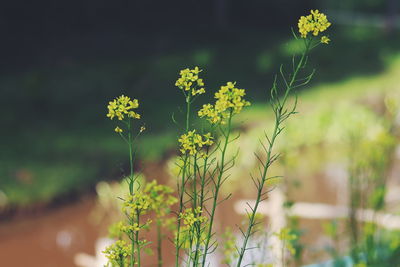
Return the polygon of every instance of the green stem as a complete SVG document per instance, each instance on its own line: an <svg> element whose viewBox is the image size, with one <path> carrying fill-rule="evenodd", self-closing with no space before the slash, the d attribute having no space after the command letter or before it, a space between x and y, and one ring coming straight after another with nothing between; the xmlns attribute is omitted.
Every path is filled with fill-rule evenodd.
<svg viewBox="0 0 400 267"><path fill-rule="evenodd" d="M206 241L204 249L204 253L202 259L202 267L204 267L206 262L207 253L209 248L209 243L211 239L213 225L216 207L218 203L218 197L219 191L221 184L225 166L225 157L227 146L229 142L229 138L231 130L231 125L233 113L231 109L229 116L227 130L225 137L224 145L223 147L220 164L220 168L219 172L215 186L215 190L214 194L212 207L209 224L208 230L206 238Z"/></svg>
<svg viewBox="0 0 400 267"><path fill-rule="evenodd" d="M207 156L204 160L203 172L201 174L199 170L199 174L201 179L201 186L200 193L199 206L203 211L204 199L205 179L206 178L207 170L207 164L208 158ZM197 225L197 229L196 235L197 233L196 240L196 244L194 260L195 267L196 265L197 267L200 256L201 235L202 234L201 225ZM206 155L208 155L209 149L209 147L207 147Z"/></svg>
<svg viewBox="0 0 400 267"><path fill-rule="evenodd" d="M196 176L197 162L197 156L196 154L193 160L193 208L194 210L197 206L197 183L196 179L197 175Z"/></svg>
<svg viewBox="0 0 400 267"><path fill-rule="evenodd" d="M161 227L161 223L160 219L157 219L157 244L158 262L158 267L162 267L163 263L162 258L162 240Z"/></svg>
<svg viewBox="0 0 400 267"><path fill-rule="evenodd" d="M179 208L177 224L177 231L176 244L175 267L179 267L180 243L179 245L180 240L180 236L181 220L179 217L183 210L184 205L183 200L184 202L184 194L185 190L184 190L186 171L189 156L186 153L185 157L184 162L182 169L182 171L181 188L179 194ZM191 101L190 92L186 97L186 128L185 132L186 134L189 130L190 122L190 107Z"/></svg>
<svg viewBox="0 0 400 267"><path fill-rule="evenodd" d="M206 151L206 155L207 155L205 159L204 160L203 173L199 176L201 176L201 185L200 198L199 202L200 201L199 205L202 209L203 211L204 201L204 193L206 178L207 173L207 169L208 157L209 148L207 145Z"/></svg>
<svg viewBox="0 0 400 267"><path fill-rule="evenodd" d="M241 266L241 263L243 259L244 253L245 253L249 237L250 237L253 226L254 226L256 213L259 205L261 201L263 190L264 185L266 180L266 176L271 158L273 145L278 134L279 124L279 120L280 119L276 118L274 130L271 140L270 146L269 146L267 154L267 162L266 166L263 171L261 182L261 183L257 189L257 198L249 220L249 225L246 232L239 256L237 264L237 267Z"/></svg>
<svg viewBox="0 0 400 267"><path fill-rule="evenodd" d="M139 236L139 231L136 231L135 235L136 237L137 256L137 266L141 267L141 261L140 256L141 252ZM137 211L136 218L138 226L139 227L140 227L139 222L140 213L141 212Z"/></svg>
<svg viewBox="0 0 400 267"><path fill-rule="evenodd" d="M130 171L129 185L130 195L134 196L133 195L134 179L133 160L133 145L131 129L131 122L129 119L128 128L128 139L129 153Z"/></svg>
<svg viewBox="0 0 400 267"><path fill-rule="evenodd" d="M252 230L255 224L255 219L258 208L262 200L264 186L267 179L267 175L269 168L271 164L272 156L272 152L277 136L280 134L281 130L280 126L282 122L282 113L289 94L296 80L299 71L303 64L310 47L312 39L308 39L305 50L302 55L300 60L297 65L292 77L291 81L287 85L284 97L280 106L276 111L274 128L272 136L269 142L267 153L267 158L264 167L260 182L257 189L257 196L256 201L249 219L249 224L243 240L242 246L240 251L237 263L237 267L240 267L245 253L248 241L252 233Z"/></svg>
<svg viewBox="0 0 400 267"><path fill-rule="evenodd" d="M134 195L133 190L134 179L133 178L134 174L133 167L133 150L132 145L133 147L131 128L131 122L129 119L128 126L128 136L129 156L130 168L129 187L129 191L131 196L133 196ZM135 242L133 237L132 235L131 242L131 252L130 263L130 267L133 267L135 262L134 256ZM133 219L129 219L129 222L132 227L133 225Z"/></svg>
<svg viewBox="0 0 400 267"><path fill-rule="evenodd" d="M193 262L193 266L198 266L198 261L200 256L199 252L200 248L201 236L201 226L200 224L196 224L195 227L196 243L195 249L195 253Z"/></svg>
<svg viewBox="0 0 400 267"><path fill-rule="evenodd" d="M187 106L186 105L187 110L186 115L186 134L189 130L190 124L190 106L191 102L190 97L190 92L189 95L188 95L186 100Z"/></svg>

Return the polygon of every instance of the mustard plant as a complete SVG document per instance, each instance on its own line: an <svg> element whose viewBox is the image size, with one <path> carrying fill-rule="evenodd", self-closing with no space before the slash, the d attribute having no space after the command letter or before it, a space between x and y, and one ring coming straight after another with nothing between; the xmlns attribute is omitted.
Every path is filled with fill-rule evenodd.
<svg viewBox="0 0 400 267"><path fill-rule="evenodd" d="M171 222L164 217L169 214L171 205L178 203L174 241L175 249L175 266L185 265L190 266L205 266L209 255L214 252L218 245L215 226L217 206L227 198L222 199L220 192L222 185L229 177L228 170L234 166L236 155L230 158L227 154L227 147L240 136L232 136L234 117L251 103L245 99L245 90L238 88L236 82L226 82L214 95L215 103L204 104L196 114L208 123L210 131L206 132L195 128L192 116L194 100L206 92L204 82L200 75L202 71L199 67L183 69L175 84L183 94L186 106L184 128L178 139L180 155L176 162L178 169L177 190L178 198L171 197L172 189L153 182L144 186L137 182L133 169L134 152L137 137L145 130L143 126L135 131L134 120L140 119L140 115L134 111L139 105L138 101L122 95L109 103L107 116L111 119L117 118L118 124L114 130L127 143L129 150L130 175L128 178L129 196L124 199L122 210L127 220L118 223L114 228L118 241L104 251L112 265L126 266L141 265L141 250L150 243L141 238L139 234L142 229L149 229L152 220L144 221L142 217L152 211L156 212L158 266L162 266L161 245L162 236L161 229L166 221ZM280 156L272 153L276 139L283 130L283 123L292 115L296 113L297 97L294 104L289 106L289 96L295 88L308 84L315 72L299 78L306 65L309 51L321 43L326 44L331 40L327 36L317 37L320 33L325 31L330 25L325 15L317 10L312 10L310 15L301 17L298 24L300 37L293 32L295 38L303 40L304 50L299 60L293 56L291 73L286 73L282 64L279 75L283 85L283 98L280 97L281 90L276 77L271 90L271 106L276 118L272 135L265 134L267 145L260 141L267 157L264 161L260 155L255 154L261 165L259 178L252 178L257 190L257 196L255 204L248 213L246 230L240 229L243 235L241 248L234 247L237 254L232 258L237 261L236 265L241 266L249 238L258 230L257 211L259 204L266 196L265 184L268 179L269 166ZM233 246L232 236L227 236L229 240L224 248L231 253ZM291 235L283 231L281 235L287 239L293 240Z"/></svg>
<svg viewBox="0 0 400 267"><path fill-rule="evenodd" d="M254 184L257 190L257 196L254 206L248 205L248 218L249 222L247 230L240 229L243 235L243 241L240 249L238 253L239 255L237 263L237 267L241 266L244 255L247 249L247 244L249 239L254 233L254 228L257 223L256 216L259 205L266 197L268 192L265 188L266 181L274 177L269 177L268 172L271 165L279 158L279 154L274 154L273 149L277 138L283 130L285 121L290 117L296 113L297 101L297 95L294 104L290 105L288 102L289 95L297 88L307 85L314 75L314 70L309 74L301 76L306 66L309 52L314 48L320 44L328 44L330 40L327 36L318 37L320 33L324 32L331 24L327 19L326 15L316 10L311 10L311 14L305 16L301 16L298 23L298 29L300 37L292 30L295 39L301 39L303 44L303 52L298 60L294 55L292 59L291 73L286 73L282 64L280 68L280 76L281 84L278 83L278 77L276 76L271 89L271 107L274 113L275 119L273 131L269 136L265 131L265 141L259 140L266 156L263 160L261 155L255 155L261 165L259 170L258 177L251 176ZM283 97L279 97L281 92L283 92Z"/></svg>
<svg viewBox="0 0 400 267"><path fill-rule="evenodd" d="M203 172L207 172L207 166L209 146L213 145L213 138L210 133L202 134L198 134L195 129L191 130L191 107L196 98L205 92L203 79L199 77L201 71L197 66L193 69L185 69L180 72L180 76L175 84L181 91L185 97L186 107L185 127L184 132L179 139L181 156L177 164L179 168L179 178L177 183L179 207L178 210L177 227L175 235L175 241L176 255L175 262L178 267L180 260L180 252L183 247L186 251L191 250L194 242L200 244L205 221L202 216L202 207L204 199L203 196L198 199L196 175L197 177L203 163ZM203 174L201 181L200 195L204 196L205 178ZM186 207L189 201L192 207ZM192 253L188 253L190 262ZM206 147L206 152L200 151Z"/></svg>
<svg viewBox="0 0 400 267"><path fill-rule="evenodd" d="M209 243L214 235L213 230L213 225L216 209L219 203L219 191L224 181L229 177L226 173L234 164L234 159L226 159L227 145L239 137L231 137L233 117L241 112L243 108L250 105L250 103L244 99L245 94L245 90L236 87L236 83L228 82L225 86L221 86L220 90L216 92L214 98L217 99L214 105L209 104L203 105L203 108L199 110L198 115L201 117L205 117L215 128L216 126L223 139L221 143L217 148L220 152L220 157L217 161L216 166L213 172L212 180L213 184L211 200L212 204L210 212L210 218L205 240L203 253L201 262L201 266L205 266L207 256L211 247L214 245Z"/></svg>
<svg viewBox="0 0 400 267"><path fill-rule="evenodd" d="M130 249L129 253L119 254L117 263L121 266L125 266L128 262L131 267L135 264L140 265L140 252L145 242L139 239L139 230L142 228L147 226L147 224L140 225L140 215L146 213L148 208L148 200L145 195L139 195L135 194L134 188L137 176L134 175L133 161L134 159L134 149L135 141L140 134L140 133L144 131L144 125L134 135L134 120L137 120L141 118L140 114L134 111L139 107L139 103L137 99L132 99L127 96L122 95L109 102L107 108L108 110L107 117L111 119L117 118L117 125L114 131L125 141L128 147L129 155L130 174L127 180L129 188L129 196L124 200L123 211L126 216L126 222L122 222L119 224L121 232L124 232L130 240ZM116 245L119 250L112 250L106 249L109 253L109 259L112 259L113 253L120 251L123 247L125 253L127 246L124 240L118 240ZM129 255L130 259L121 257L121 255ZM117 262L111 261L111 265Z"/></svg>
<svg viewBox="0 0 400 267"><path fill-rule="evenodd" d="M172 221L166 217L170 214L171 207L177 200L173 195L173 189L164 185L160 185L155 181L145 184L144 182L140 183L139 174L134 175L134 152L137 148L136 140L141 133L145 130L145 126L135 127L134 121L140 119L140 115L135 111L139 106L139 101L123 95L109 102L107 116L112 120L117 118L117 125L114 131L127 143L129 154L130 175L126 178L129 189L129 195L120 197L123 202L121 211L125 216L125 220L118 222L110 227L110 232L113 238L118 240L104 251L105 254L109 260L109 265L114 266L141 266L141 250L151 243L140 237L140 232L145 229L149 229L152 222L150 219L144 220L142 216L154 211L157 229L157 242L158 266L162 266L162 240L164 236L161 229L168 226Z"/></svg>
<svg viewBox="0 0 400 267"><path fill-rule="evenodd" d="M243 108L251 104L244 99L245 90L237 88L235 82L228 82L219 89L214 95L215 103L211 104L204 104L197 114L200 118L204 118L209 122L212 133L200 133L192 127L190 112L192 104L198 95L205 93L204 82L199 76L201 70L196 66L194 69L185 69L180 72L180 76L175 85L183 92L186 103L186 126L185 131L179 138L181 156L178 160L177 164L180 170L178 184L179 206L177 228L175 241L176 251L176 266L179 266L181 259L180 254L181 250L185 249L185 258L182 258L188 266L205 266L208 255L214 251L216 246L216 240L212 241L214 234L213 226L217 207L220 202L220 188L227 177L226 172L234 163L234 159L226 159L227 146L234 140L231 136L233 117L241 112ZM222 140L215 143L215 136L221 136ZM211 202L209 210L205 209L207 201ZM203 214L208 213L208 217Z"/></svg>

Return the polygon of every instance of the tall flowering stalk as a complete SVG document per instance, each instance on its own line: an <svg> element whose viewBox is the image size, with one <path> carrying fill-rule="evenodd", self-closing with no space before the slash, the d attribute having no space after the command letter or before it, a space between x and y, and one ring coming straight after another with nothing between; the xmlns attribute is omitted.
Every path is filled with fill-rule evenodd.
<svg viewBox="0 0 400 267"><path fill-rule="evenodd" d="M141 250L150 243L143 239L139 235L142 229L149 229L152 222L149 218L145 222L141 217L151 212L155 213L157 236L157 241L156 245L157 249L158 266L162 267L162 239L166 236L162 234L162 228L170 226L171 220L167 217L170 213L172 205L178 201L173 195L173 189L167 186L158 184L155 180L146 184L144 181L140 184L138 180L138 175L134 175L133 165L134 153L134 146L138 136L146 129L142 126L136 130L136 135L134 135L134 120L140 119L140 115L134 111L139 107L138 101L123 95L109 102L107 115L112 121L115 117L119 123L115 130L128 145L130 166L130 174L127 178L129 189L129 195L123 198L119 197L123 200L122 207L122 212L125 216L125 220L118 222L110 227L112 237L118 239L115 243L108 247L103 252L109 260L108 266L141 266ZM130 241L129 245L126 240Z"/></svg>
<svg viewBox="0 0 400 267"><path fill-rule="evenodd" d="M192 104L198 96L205 93L203 78L198 77L201 71L197 66L193 69L185 69L180 72L180 76L175 84L181 91L185 97L186 107L186 113L185 130L178 140L180 144L180 150L181 154L179 165L180 170L178 182L177 181L179 206L175 241L176 253L175 264L179 267L180 257L180 252L182 248L191 249L196 235L198 238L201 234L202 225L206 221L202 217L202 207L198 206L197 179L196 179L200 165L199 160L208 158L207 153L200 151L205 147L210 147L213 143L213 138L210 133L201 135L197 133L195 129L191 130L190 114ZM189 215L193 219L189 224L187 219ZM186 205L191 201L191 207L186 209ZM189 240L189 248L186 242ZM186 194L189 199L184 198ZM205 192L202 188L200 192ZM191 182L191 187L189 188Z"/></svg>
<svg viewBox="0 0 400 267"><path fill-rule="evenodd" d="M269 179L268 174L269 167L278 159L279 155L272 152L277 138L284 128L283 124L290 116L296 113L297 97L295 103L289 107L287 102L289 95L294 89L308 84L313 77L314 71L302 78L299 78L301 71L305 68L309 51L321 43L326 44L331 40L327 36L323 36L319 39L316 38L320 33L325 31L331 24L325 15L317 10L311 10L311 14L306 16L301 16L298 23L298 28L304 47L302 55L298 61L293 55L292 64L292 70L290 74L285 73L282 64L280 70L280 78L283 84L283 97L280 98L279 93L280 89L276 78L272 86L271 93L271 106L275 116L274 128L271 135L265 134L266 142L260 141L267 158L263 161L260 155L255 154L262 167L258 178L252 177L253 182L257 189L257 196L254 206L247 205L250 210L247 212L249 223L246 231L240 229L243 235L243 241L240 250L238 250L238 255L237 267L241 266L244 255L248 249L247 246L250 236L255 232L254 228L257 223L256 216L259 205L266 197L265 183ZM294 32L294 36L297 40L298 38Z"/></svg>
<svg viewBox="0 0 400 267"><path fill-rule="evenodd" d="M137 99L132 100L128 97L123 95L109 102L107 115L112 121L115 117L119 123L115 130L128 145L129 155L130 174L128 178L130 196L124 201L124 212L127 218L127 225L121 224L121 230L127 234L131 242L129 254L130 258L130 266L132 267L135 263L140 267L140 250L143 245L139 239L139 229L146 225L140 225L140 215L147 212L147 207L145 196L135 195L134 187L136 179L134 173L133 165L134 157L134 144L136 139L143 130L144 132L144 127L142 126L136 136L133 135L133 121L140 118L140 114L134 111L139 107L139 103ZM126 241L119 240L121 244ZM135 255L135 250L136 252L136 258Z"/></svg>
<svg viewBox="0 0 400 267"><path fill-rule="evenodd" d="M223 137L221 142L214 144L214 138L211 133L200 134L194 129L190 129L190 115L191 105L197 96L205 92L204 88L198 88L204 85L203 81L198 76L200 71L197 67L191 70L187 69L180 71L181 76L175 84L181 89L185 96L187 106L186 113L186 131L179 138L181 156L180 161L180 178L178 182L179 206L176 239L176 266L179 266L181 248L186 250L186 266L193 266L204 265L214 243L210 243L213 236L213 226L216 208L219 202L219 192L224 179L228 164L233 164L233 160L226 160L227 145L232 141L231 135L232 127L232 118L246 106L250 105L249 101L244 100L245 90L237 88L234 82L229 82L220 88L215 94L216 103L212 104L205 104L198 112L199 117L207 119L211 124L211 129L216 131ZM211 209L207 211L209 218L203 215L207 200L211 200ZM216 152L220 153L218 159L214 156Z"/></svg>
<svg viewBox="0 0 400 267"><path fill-rule="evenodd" d="M206 231L206 235L204 243L204 249L202 257L201 266L205 266L207 257L211 246L210 242L213 235L213 224L218 203L219 197L219 193L222 183L226 180L225 174L230 164L232 165L235 163L226 159L226 153L228 145L232 140L231 136L232 126L232 120L234 116L242 111L243 107L251 105L250 103L244 99L245 94L245 90L243 89L236 88L236 84L232 82L228 82L225 86L221 86L220 90L216 92L214 97L216 101L214 105L210 104L203 105L202 109L198 110L198 115L207 119L212 124L216 126L223 137L223 141L218 148L221 153L215 171L215 180L213 176L213 188L212 190L213 194L211 199L212 203L208 228Z"/></svg>
<svg viewBox="0 0 400 267"><path fill-rule="evenodd" d="M107 116L112 120L116 117L121 124L115 128L115 132L119 134L126 142L128 146L129 150L129 162L130 166L129 187L130 194L133 195L134 191L134 184L135 180L133 168L133 148L134 142L136 138L133 138L133 120L141 118L140 114L137 113L133 110L139 108L139 103L137 99L132 100L128 97L123 95L118 97L112 101L110 101L108 107L107 105L108 111ZM143 126L136 137L144 130Z"/></svg>

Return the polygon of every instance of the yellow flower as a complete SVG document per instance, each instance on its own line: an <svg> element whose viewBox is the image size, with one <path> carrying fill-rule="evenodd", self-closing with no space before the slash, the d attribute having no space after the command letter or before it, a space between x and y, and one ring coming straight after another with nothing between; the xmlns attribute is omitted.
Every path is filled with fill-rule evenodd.
<svg viewBox="0 0 400 267"><path fill-rule="evenodd" d="M321 43L325 44L329 44L330 40L327 36L322 36L321 39Z"/></svg>
<svg viewBox="0 0 400 267"><path fill-rule="evenodd" d="M203 216L201 216L202 211L201 207L198 207L194 209L192 208L186 209L182 214L181 212L179 218L184 220L184 224L186 226L192 227L195 223L203 223L207 221L207 218Z"/></svg>
<svg viewBox="0 0 400 267"><path fill-rule="evenodd" d="M186 134L181 135L179 139L178 140L180 144L180 150L182 154L189 153L190 155L194 155L204 146L211 146L213 143L213 138L210 133L208 133L202 136L202 135L195 133L196 130L192 130L194 131L190 131ZM202 153L200 156L204 156Z"/></svg>
<svg viewBox="0 0 400 267"><path fill-rule="evenodd" d="M124 131L119 127L118 126L113 130L117 133L121 133Z"/></svg>
<svg viewBox="0 0 400 267"><path fill-rule="evenodd" d="M140 119L140 114L136 113L131 109L137 109L139 106L138 100L136 99L131 100L129 97L122 95L118 97L112 101L110 101L107 107L108 111L107 118L108 116L111 120L115 117L119 118L117 119L119 120L123 120L126 116L129 118Z"/></svg>
<svg viewBox="0 0 400 267"><path fill-rule="evenodd" d="M316 36L321 32L325 31L331 24L327 19L326 15L322 13L321 13L317 10L311 10L311 14L306 16L301 16L298 23L299 32L300 32L302 38L306 38L308 34L308 33L312 33L315 37Z"/></svg>
<svg viewBox="0 0 400 267"><path fill-rule="evenodd" d="M122 207L122 211L132 217L137 215L138 214L146 214L149 209L150 209L151 201L150 196L141 191L137 191L134 195L129 195L125 201L124 202Z"/></svg>
<svg viewBox="0 0 400 267"><path fill-rule="evenodd" d="M184 91L188 91L192 96L203 94L205 93L205 89L203 88L204 84L203 79L199 78L198 74L202 71L197 67L193 68L195 69L190 69L186 68L186 69L180 71L180 78L175 82L175 86Z"/></svg>
<svg viewBox="0 0 400 267"><path fill-rule="evenodd" d="M118 227L120 232L123 232L128 234L129 235L134 232L136 232L140 230L139 224L138 223L134 223L131 225L126 224L122 221L119 221L116 226Z"/></svg>
<svg viewBox="0 0 400 267"><path fill-rule="evenodd" d="M221 86L220 91L216 92L214 98L217 99L214 105L208 104L203 105L203 108L198 111L199 117L206 117L212 124L219 123L224 124L226 119L230 113L236 114L240 113L244 106L250 106L250 102L244 100L245 93L245 89L239 89L235 87L235 83L229 82L225 86Z"/></svg>
<svg viewBox="0 0 400 267"><path fill-rule="evenodd" d="M141 126L140 131L140 133L146 130L145 126Z"/></svg>
<svg viewBox="0 0 400 267"><path fill-rule="evenodd" d="M174 190L170 187L162 184L157 184L157 180L153 180L151 183L147 183L144 189L144 192L149 195L150 208L155 212L158 217L162 217L170 212L170 206L174 204L178 201L172 194Z"/></svg>
<svg viewBox="0 0 400 267"><path fill-rule="evenodd" d="M106 256L111 264L119 264L120 261L125 261L131 254L131 250L128 244L123 240L117 240L115 243L109 246L103 251L102 251Z"/></svg>

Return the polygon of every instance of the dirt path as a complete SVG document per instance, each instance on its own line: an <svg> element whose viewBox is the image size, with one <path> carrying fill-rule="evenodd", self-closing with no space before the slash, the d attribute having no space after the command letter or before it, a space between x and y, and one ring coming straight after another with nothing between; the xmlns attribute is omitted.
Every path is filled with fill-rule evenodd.
<svg viewBox="0 0 400 267"><path fill-rule="evenodd" d="M0 224L0 252L1 266L14 267L68 267L75 266L72 259L77 252L83 252L94 254L94 250L93 245L99 233L99 229L93 226L88 220L88 216L94 205L94 198L86 198L74 203L41 213L36 216L31 216L14 219L8 222L4 222Z"/></svg>

